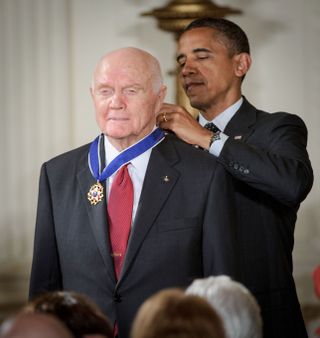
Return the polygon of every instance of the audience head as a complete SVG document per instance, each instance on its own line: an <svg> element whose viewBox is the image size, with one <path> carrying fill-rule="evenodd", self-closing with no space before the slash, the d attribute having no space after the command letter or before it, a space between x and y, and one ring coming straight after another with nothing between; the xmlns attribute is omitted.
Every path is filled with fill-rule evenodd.
<svg viewBox="0 0 320 338"><path fill-rule="evenodd" d="M60 319L71 331L76 338L113 337L113 331L108 319L101 311L95 303L94 303L85 296L74 292L60 291L48 293L39 296L29 303L25 309L28 312L44 313L53 315Z"/></svg>
<svg viewBox="0 0 320 338"><path fill-rule="evenodd" d="M225 337L223 327L220 318L206 301L197 296L189 295L185 295L183 291L178 289L167 289L158 292L145 301L140 308L134 321L132 329L131 338L223 338Z"/></svg>
<svg viewBox="0 0 320 338"><path fill-rule="evenodd" d="M94 74L91 88L91 92L96 112L96 119L102 133L106 134L111 143L120 151L138 141L150 133L156 124L156 115L159 111L163 102L166 92L166 88L163 84L159 62L150 54L140 49L131 47L127 47L116 50L105 55L100 61L96 67Z"/></svg>
<svg viewBox="0 0 320 338"><path fill-rule="evenodd" d="M200 296L207 300L222 318L227 338L262 338L262 321L259 306L254 297L243 285L230 279L228 276L218 276L216 277L210 277L196 280L186 289L186 294L190 295L192 294Z"/></svg>
<svg viewBox="0 0 320 338"><path fill-rule="evenodd" d="M0 337L3 338L73 338L71 333L63 323L52 315L33 313L20 313L12 318L10 318L4 321L0 328Z"/></svg>

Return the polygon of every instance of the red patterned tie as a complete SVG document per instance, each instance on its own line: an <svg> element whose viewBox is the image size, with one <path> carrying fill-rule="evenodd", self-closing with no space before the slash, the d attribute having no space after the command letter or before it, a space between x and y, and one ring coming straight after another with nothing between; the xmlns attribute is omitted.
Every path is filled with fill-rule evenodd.
<svg viewBox="0 0 320 338"><path fill-rule="evenodd" d="M119 278L124 259L131 227L133 200L133 185L127 169L127 165L124 165L118 172L113 181L109 197L107 209L108 215L110 239L115 271L117 280Z"/></svg>

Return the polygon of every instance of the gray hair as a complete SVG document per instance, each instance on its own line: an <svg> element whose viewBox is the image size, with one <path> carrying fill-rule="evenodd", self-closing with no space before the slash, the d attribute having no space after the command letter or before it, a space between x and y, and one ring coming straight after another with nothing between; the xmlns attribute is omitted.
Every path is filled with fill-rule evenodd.
<svg viewBox="0 0 320 338"><path fill-rule="evenodd" d="M194 294L205 298L217 312L222 319L225 329L227 338L262 338L262 320L259 306L256 300L249 290L241 284L233 280L227 276L219 276L200 279L196 279L186 290L186 294Z"/></svg>

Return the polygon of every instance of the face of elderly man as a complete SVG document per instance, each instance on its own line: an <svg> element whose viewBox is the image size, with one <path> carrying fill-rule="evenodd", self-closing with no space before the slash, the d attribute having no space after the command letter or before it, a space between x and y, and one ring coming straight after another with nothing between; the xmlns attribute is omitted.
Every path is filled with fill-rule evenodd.
<svg viewBox="0 0 320 338"><path fill-rule="evenodd" d="M107 135L111 143L119 150L124 149L141 139L151 132L155 124L156 115L159 110L164 99L166 88L162 84L161 73L159 65L156 59L149 54L141 50L133 48L124 48L108 54L101 59L95 71L91 91L94 103L96 114L96 120L102 132Z"/></svg>

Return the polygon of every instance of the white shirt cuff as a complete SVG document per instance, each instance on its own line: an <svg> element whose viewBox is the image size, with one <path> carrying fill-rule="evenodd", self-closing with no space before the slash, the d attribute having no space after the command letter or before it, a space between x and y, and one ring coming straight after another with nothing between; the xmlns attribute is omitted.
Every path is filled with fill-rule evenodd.
<svg viewBox="0 0 320 338"><path fill-rule="evenodd" d="M209 150L209 153L217 157L219 156L221 152L224 145L224 144L229 137L225 134L221 132L220 135L220 140L217 140L213 142Z"/></svg>

